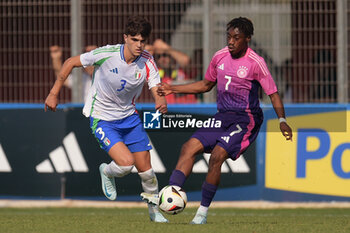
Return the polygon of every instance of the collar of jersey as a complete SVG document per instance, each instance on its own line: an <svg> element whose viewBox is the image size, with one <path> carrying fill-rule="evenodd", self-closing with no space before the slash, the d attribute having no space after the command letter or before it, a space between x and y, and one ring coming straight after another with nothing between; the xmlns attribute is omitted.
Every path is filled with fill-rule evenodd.
<svg viewBox="0 0 350 233"><path fill-rule="evenodd" d="M246 53L243 57L247 57L250 53L251 50L249 46L248 47Z"/></svg>
<svg viewBox="0 0 350 233"><path fill-rule="evenodd" d="M126 62L124 55L124 44L122 44L120 50L120 55L122 60ZM140 59L141 55L137 57L133 62L136 62Z"/></svg>

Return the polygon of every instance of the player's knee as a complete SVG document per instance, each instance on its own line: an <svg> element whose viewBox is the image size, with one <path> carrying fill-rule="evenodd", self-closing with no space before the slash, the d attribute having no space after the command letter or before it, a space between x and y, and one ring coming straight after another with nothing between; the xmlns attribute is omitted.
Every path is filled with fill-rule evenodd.
<svg viewBox="0 0 350 233"><path fill-rule="evenodd" d="M133 166L135 163L135 159L131 156L124 156L123 158L119 158L118 161L119 164L123 166Z"/></svg>
<svg viewBox="0 0 350 233"><path fill-rule="evenodd" d="M106 175L110 176L111 177L122 177L130 173L134 166L132 165L128 165L124 166L116 164L113 160L111 163L107 165L105 171Z"/></svg>
<svg viewBox="0 0 350 233"><path fill-rule="evenodd" d="M119 166L120 170L120 172L118 177L122 177L128 175L132 170L134 166L135 165L130 165L132 166Z"/></svg>
<svg viewBox="0 0 350 233"><path fill-rule="evenodd" d="M223 163L227 158L227 153L215 153L214 150L210 157L209 162L209 167L215 168L219 167L220 169Z"/></svg>
<svg viewBox="0 0 350 233"><path fill-rule="evenodd" d="M181 151L181 155L185 154L189 154L188 153L190 147L187 141L186 143L182 145Z"/></svg>
<svg viewBox="0 0 350 233"><path fill-rule="evenodd" d="M190 156L194 156L202 151L203 151L203 147L201 143L198 139L192 138L189 140L184 144L183 145L181 150L181 154L184 155Z"/></svg>

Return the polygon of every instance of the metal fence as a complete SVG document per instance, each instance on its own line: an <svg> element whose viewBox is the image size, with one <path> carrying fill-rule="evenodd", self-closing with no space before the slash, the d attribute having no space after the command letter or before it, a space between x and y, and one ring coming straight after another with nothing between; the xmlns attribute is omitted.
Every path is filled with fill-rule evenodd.
<svg viewBox="0 0 350 233"><path fill-rule="evenodd" d="M237 16L247 16L254 22L255 32L250 46L264 57L285 102L302 103L348 102L350 98L349 91L349 37L350 1L346 0L179 0L156 0L130 1L92 0L80 1L68 0L52 1L48 0L8 1L0 1L1 28L0 41L0 102L11 102L43 103L55 79L49 47L58 44L62 49L62 60L66 59L79 47L83 53L86 45L101 45L122 43L123 28L128 16L137 14L147 17L153 25L153 32L149 41L150 45L159 37L174 48L188 55L191 61L183 70L190 80L200 80L213 54L225 45L225 27L227 22ZM64 87L60 95L60 102L71 102L74 96L71 88L75 89L77 85L70 87ZM197 101L215 102L215 92L197 98ZM139 102L153 102L146 89L139 98ZM73 29L76 18L81 19L80 30ZM81 11L71 13L73 4L81 6ZM71 38L81 38L81 42L76 39Z"/></svg>

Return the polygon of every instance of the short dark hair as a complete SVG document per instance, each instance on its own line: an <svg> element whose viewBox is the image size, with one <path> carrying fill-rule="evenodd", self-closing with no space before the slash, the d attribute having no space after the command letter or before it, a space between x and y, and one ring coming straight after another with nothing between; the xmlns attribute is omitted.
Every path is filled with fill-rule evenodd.
<svg viewBox="0 0 350 233"><path fill-rule="evenodd" d="M246 37L250 37L254 34L254 30L253 23L248 18L242 17L232 19L227 25L227 29L226 27L227 32L232 28L237 28L242 32L243 32Z"/></svg>
<svg viewBox="0 0 350 233"><path fill-rule="evenodd" d="M128 35L134 36L138 34L140 34L143 38L147 39L150 35L152 28L151 24L144 18L140 16L131 16L133 17L129 17L127 22L125 26L125 34Z"/></svg>

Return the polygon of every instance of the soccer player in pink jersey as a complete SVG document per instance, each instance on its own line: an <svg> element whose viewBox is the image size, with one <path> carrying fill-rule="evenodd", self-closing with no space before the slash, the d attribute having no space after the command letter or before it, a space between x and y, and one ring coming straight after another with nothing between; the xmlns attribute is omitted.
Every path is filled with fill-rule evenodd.
<svg viewBox="0 0 350 233"><path fill-rule="evenodd" d="M273 79L265 63L264 59L251 49L248 45L254 30L252 22L246 18L240 17L232 19L227 25L227 46L217 52L213 57L205 75L205 79L191 84L183 85L169 85L162 83L158 90L158 95L167 95L173 93L201 93L209 91L217 84L217 107L218 111L213 117L222 122L221 128L204 128L197 130L187 142L183 145L177 165L170 178L169 184L182 187L186 179L190 175L195 160L195 156L204 152L211 153L209 164L209 170L205 181L202 186L202 197L201 204L191 224L206 224L208 208L215 194L220 181L221 167L224 161L229 158L236 160L253 142L256 138L263 120L263 114L259 104L258 92L260 85L270 98L275 111L279 119L281 131L286 140L292 140L292 131L286 121L284 107Z"/></svg>

